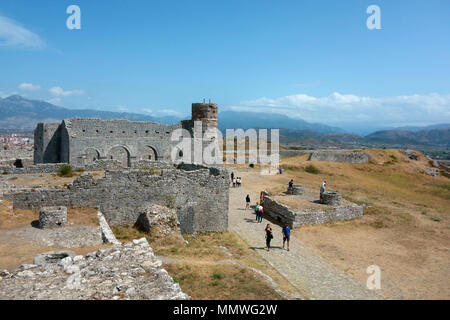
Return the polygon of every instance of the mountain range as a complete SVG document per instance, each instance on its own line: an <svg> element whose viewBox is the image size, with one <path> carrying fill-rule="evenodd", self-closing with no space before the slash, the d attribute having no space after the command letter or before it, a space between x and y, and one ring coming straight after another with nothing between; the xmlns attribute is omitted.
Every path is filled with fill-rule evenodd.
<svg viewBox="0 0 450 320"><path fill-rule="evenodd" d="M299 119L295 119L280 114L252 112L224 111L218 114L219 129L223 131L228 128L240 128L244 129L253 128L280 128L280 142L284 144L323 147L331 146L340 147L355 147L364 145L375 146L423 146L450 147L450 124L441 124L424 127L404 127L377 131L364 136L346 132L344 129L319 123L312 123ZM88 109L71 109L60 107L44 101L27 99L17 95L13 95L6 98L0 99L0 129L34 129L37 122L57 122L63 119L78 117L85 118L116 119L126 119L134 121L148 121L172 124L183 119L172 116L159 117L134 113L104 111Z"/></svg>

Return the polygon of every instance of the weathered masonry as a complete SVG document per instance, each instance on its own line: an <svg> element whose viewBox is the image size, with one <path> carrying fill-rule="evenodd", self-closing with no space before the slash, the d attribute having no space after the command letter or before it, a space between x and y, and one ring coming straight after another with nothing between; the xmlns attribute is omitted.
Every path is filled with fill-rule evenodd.
<svg viewBox="0 0 450 320"><path fill-rule="evenodd" d="M179 219L181 231L186 233L209 232L219 232L226 231L228 227L228 213L229 185L227 169L219 167L207 167L196 165L181 164L176 166L168 167L159 170L155 168L137 169L114 171L107 171L104 178L95 179L91 174L83 174L75 180L64 189L52 190L36 190L28 192L9 194L8 198L12 199L14 207L39 209L46 206L85 207L96 207L103 213L109 224L114 225L134 225L140 213L140 208L152 203L158 204L175 209Z"/></svg>
<svg viewBox="0 0 450 320"><path fill-rule="evenodd" d="M60 123L38 123L34 133L35 144L34 155L34 163L68 163L74 166L82 166L89 165L99 159L106 159L119 160L124 167L131 167L132 163L141 160L160 160L169 162L176 161L183 156L182 151L172 153L173 148L177 145L178 141L171 141L172 133L178 129L186 129L193 138L202 139L204 149L212 143L217 144L217 117L218 109L216 104L210 103L193 103L191 120L185 120L173 125L169 125L151 122L135 122L127 120L116 120L82 119L77 118L64 120ZM199 121L202 125L201 137L194 129L194 121Z"/></svg>

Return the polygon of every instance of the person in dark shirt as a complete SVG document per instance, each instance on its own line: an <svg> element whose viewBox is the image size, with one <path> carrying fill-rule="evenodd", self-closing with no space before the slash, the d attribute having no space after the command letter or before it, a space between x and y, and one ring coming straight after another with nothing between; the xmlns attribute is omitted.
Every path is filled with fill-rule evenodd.
<svg viewBox="0 0 450 320"><path fill-rule="evenodd" d="M268 223L265 229L266 246L269 252L270 248L270 243L273 238L272 229L269 224Z"/></svg>
<svg viewBox="0 0 450 320"><path fill-rule="evenodd" d="M285 244L287 241L287 251L291 250L289 249L290 235L291 228L286 222L285 227L284 225L282 229L283 239L283 249L285 249Z"/></svg>
<svg viewBox="0 0 450 320"><path fill-rule="evenodd" d="M291 179L288 186L288 192L289 194L293 194L293 187L294 183L293 179Z"/></svg>
<svg viewBox="0 0 450 320"><path fill-rule="evenodd" d="M248 194L247 193L246 200L246 205L245 209L249 209L250 207L250 198Z"/></svg>

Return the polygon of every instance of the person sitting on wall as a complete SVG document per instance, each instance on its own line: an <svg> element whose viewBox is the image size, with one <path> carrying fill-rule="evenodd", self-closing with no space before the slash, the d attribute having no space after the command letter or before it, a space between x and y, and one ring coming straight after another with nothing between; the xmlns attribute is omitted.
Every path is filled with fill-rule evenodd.
<svg viewBox="0 0 450 320"><path fill-rule="evenodd" d="M293 194L293 186L294 184L293 179L291 179L288 186L288 192L289 194Z"/></svg>
<svg viewBox="0 0 450 320"><path fill-rule="evenodd" d="M326 181L323 181L323 182L320 189L320 203L323 204L323 194L325 191L326 185Z"/></svg>

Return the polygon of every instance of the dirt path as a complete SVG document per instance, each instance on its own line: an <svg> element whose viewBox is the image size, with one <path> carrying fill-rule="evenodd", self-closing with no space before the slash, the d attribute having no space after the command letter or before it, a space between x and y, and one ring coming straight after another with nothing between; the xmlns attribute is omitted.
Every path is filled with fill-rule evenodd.
<svg viewBox="0 0 450 320"><path fill-rule="evenodd" d="M339 269L320 256L308 249L295 235L295 229L291 235L291 246L290 251L282 250L282 240L281 227L265 219L260 223L256 222L253 210L245 210L245 196L249 193L253 205L258 200L258 194L248 191L243 187L238 188L231 188L230 195L229 228L240 236L247 244L297 288L304 298L311 299L380 299L374 292L367 289L365 285ZM271 224L273 231L272 249L268 252L265 246L264 229L267 223Z"/></svg>

